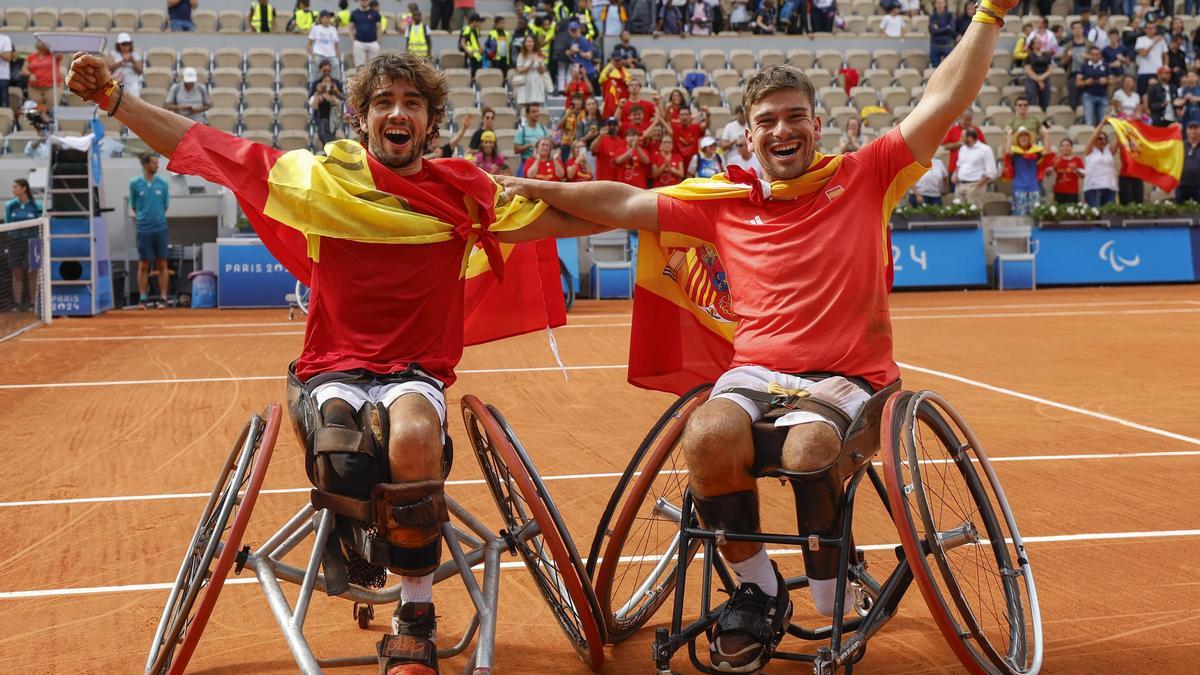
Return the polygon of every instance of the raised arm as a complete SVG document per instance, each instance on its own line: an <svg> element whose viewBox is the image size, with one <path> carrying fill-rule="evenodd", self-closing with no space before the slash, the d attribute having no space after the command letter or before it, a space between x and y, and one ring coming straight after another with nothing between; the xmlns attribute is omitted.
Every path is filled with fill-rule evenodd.
<svg viewBox="0 0 1200 675"><path fill-rule="evenodd" d="M611 229L643 229L651 231L658 231L658 194L614 181L601 181L578 183L565 183L531 180L501 176L496 178L498 182L522 196L547 202L552 207L574 217Z"/></svg>
<svg viewBox="0 0 1200 675"><path fill-rule="evenodd" d="M185 134L196 122L190 119L154 106L128 93L121 95L118 106L117 94L114 90L110 98L103 93L112 80L109 69L101 57L80 52L74 55L66 82L67 87L80 98L99 103L106 113L112 112L114 105L118 107L114 116L152 149L164 156L170 158Z"/></svg>
<svg viewBox="0 0 1200 675"><path fill-rule="evenodd" d="M962 39L934 72L917 107L900 124L901 132L915 160L926 165L933 156L952 124L975 100L983 84L996 46L1001 25L972 21ZM984 0L983 7L1004 12L1016 5L1016 0Z"/></svg>

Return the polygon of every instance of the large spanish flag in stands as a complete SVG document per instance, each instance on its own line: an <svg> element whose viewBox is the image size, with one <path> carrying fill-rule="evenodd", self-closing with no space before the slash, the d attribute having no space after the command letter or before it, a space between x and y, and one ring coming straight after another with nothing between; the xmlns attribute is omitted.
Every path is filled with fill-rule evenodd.
<svg viewBox="0 0 1200 675"><path fill-rule="evenodd" d="M1141 179L1169 192L1177 187L1183 168L1183 144L1180 126L1176 123L1166 127L1155 127L1136 121L1119 119L1111 117L1106 120L1114 129L1120 148L1123 175Z"/></svg>

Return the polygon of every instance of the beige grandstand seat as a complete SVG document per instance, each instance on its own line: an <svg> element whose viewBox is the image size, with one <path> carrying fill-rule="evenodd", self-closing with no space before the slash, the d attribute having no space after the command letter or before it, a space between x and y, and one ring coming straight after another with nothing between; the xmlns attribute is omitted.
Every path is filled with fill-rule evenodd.
<svg viewBox="0 0 1200 675"><path fill-rule="evenodd" d="M274 145L274 133L267 131L250 130L242 132L241 137L252 142L259 143L270 146Z"/></svg>
<svg viewBox="0 0 1200 675"><path fill-rule="evenodd" d="M251 67L246 71L245 78L245 86L257 88L273 88L275 85L276 77L274 68L257 68Z"/></svg>
<svg viewBox="0 0 1200 675"><path fill-rule="evenodd" d="M919 15L908 19L909 27L910 31L913 36L924 36L929 34L929 19L928 15Z"/></svg>
<svg viewBox="0 0 1200 675"><path fill-rule="evenodd" d="M993 67L988 70L985 82L989 85L999 89L1012 83L1012 78L1008 71L1003 69Z"/></svg>
<svg viewBox="0 0 1200 675"><path fill-rule="evenodd" d="M812 68L815 64L815 55L811 50L799 49L792 49L787 52L787 62L791 65L799 68L805 70Z"/></svg>
<svg viewBox="0 0 1200 675"><path fill-rule="evenodd" d="M281 131L276 138L276 145L280 150L287 151L306 149L310 147L309 139L307 131Z"/></svg>
<svg viewBox="0 0 1200 675"><path fill-rule="evenodd" d="M243 60L243 51L237 48L218 48L213 54L213 63L216 69L227 68L233 68L241 71Z"/></svg>
<svg viewBox="0 0 1200 675"><path fill-rule="evenodd" d="M5 138L8 144L8 153L11 155L19 155L23 154L25 148L28 143L41 140L41 135L35 131L24 131L17 131L7 135Z"/></svg>
<svg viewBox="0 0 1200 675"><path fill-rule="evenodd" d="M255 87L246 89L241 92L241 99L245 107L250 109L273 108L275 101L275 92L270 88ZM237 89L222 89L218 90L214 89L214 106L216 106L215 95L215 91L233 91L236 95Z"/></svg>
<svg viewBox="0 0 1200 675"><path fill-rule="evenodd" d="M871 64L871 56L869 52L863 49L847 49L844 53L844 60L847 66L862 72L866 70Z"/></svg>
<svg viewBox="0 0 1200 675"><path fill-rule="evenodd" d="M258 108L256 109L245 109L242 113L242 121L245 128L256 130L271 130L274 126L276 118L274 110L266 108Z"/></svg>
<svg viewBox="0 0 1200 675"><path fill-rule="evenodd" d="M911 68L899 68L894 73L895 77L894 79L896 86L911 88L920 84L924 81L920 72Z"/></svg>
<svg viewBox="0 0 1200 675"><path fill-rule="evenodd" d="M481 119L480 109L474 107L462 106L454 108L452 116L452 120L455 128L460 128L463 124L463 120L467 115L471 115L475 121Z"/></svg>
<svg viewBox="0 0 1200 675"><path fill-rule="evenodd" d="M143 81L147 89L165 89L173 82L174 78L172 70L168 68L161 68L153 67L151 68L146 68L143 73Z"/></svg>
<svg viewBox="0 0 1200 675"><path fill-rule="evenodd" d="M757 68L750 68L741 72L741 77L743 81L749 80L751 78L758 72Z"/></svg>
<svg viewBox="0 0 1200 675"><path fill-rule="evenodd" d="M154 88L144 87L140 93L140 97L149 104L160 108L164 106L167 92L166 88Z"/></svg>
<svg viewBox="0 0 1200 675"><path fill-rule="evenodd" d="M910 89L911 104L915 106L920 99L923 95L925 89L924 85L916 85Z"/></svg>
<svg viewBox="0 0 1200 675"><path fill-rule="evenodd" d="M303 49L286 48L279 51L278 63L281 69L308 69L308 53Z"/></svg>
<svg viewBox="0 0 1200 675"><path fill-rule="evenodd" d="M827 109L828 113L828 121L839 128L844 129L846 120L851 117L858 118L858 113L857 109L848 105L843 106L837 106Z"/></svg>
<svg viewBox="0 0 1200 675"><path fill-rule="evenodd" d="M674 49L670 51L670 67L680 72L697 67L697 56L694 50L690 49Z"/></svg>
<svg viewBox="0 0 1200 675"><path fill-rule="evenodd" d="M901 61L903 66L917 70L922 71L930 65L930 60L928 51L919 49L906 49L901 52Z"/></svg>
<svg viewBox="0 0 1200 675"><path fill-rule="evenodd" d="M711 78L713 86L723 90L729 87L734 87L739 85L741 81L740 75L737 70L727 69L718 69L711 72Z"/></svg>
<svg viewBox="0 0 1200 675"><path fill-rule="evenodd" d="M733 108L741 105L744 92L743 88L739 86L728 87L723 90L723 97L727 105Z"/></svg>
<svg viewBox="0 0 1200 675"><path fill-rule="evenodd" d="M722 105L722 97L719 88L708 86L700 86L693 89L692 94L694 105L705 107L712 108Z"/></svg>
<svg viewBox="0 0 1200 675"><path fill-rule="evenodd" d="M630 79L637 79L644 84L647 82L647 73L645 69L641 68L628 69L628 72Z"/></svg>
<svg viewBox="0 0 1200 675"><path fill-rule="evenodd" d="M292 109L281 110L278 119L279 127L282 132L293 131L301 131L307 134L311 118L308 110L301 108L294 108Z"/></svg>
<svg viewBox="0 0 1200 675"><path fill-rule="evenodd" d="M869 68L861 75L860 84L864 86L870 86L879 89L890 86L893 80L893 71L879 68Z"/></svg>
<svg viewBox="0 0 1200 675"><path fill-rule="evenodd" d="M471 87L470 71L465 68L454 68L450 69L446 69L442 71L446 77L448 88L467 88Z"/></svg>
<svg viewBox="0 0 1200 675"><path fill-rule="evenodd" d="M841 69L843 61L842 52L838 50L824 49L819 49L816 53L816 66L830 72L836 72Z"/></svg>
<svg viewBox="0 0 1200 675"><path fill-rule="evenodd" d="M280 89L278 97L280 107L286 109L303 108L307 109L309 97L309 89L302 87L289 87Z"/></svg>
<svg viewBox="0 0 1200 675"><path fill-rule="evenodd" d="M32 10L27 7L10 7L4 11L3 16L6 28L11 31L26 31L32 22Z"/></svg>
<svg viewBox="0 0 1200 675"><path fill-rule="evenodd" d="M763 68L774 65L779 65L786 62L785 54L780 49L761 49L758 53L759 67Z"/></svg>
<svg viewBox="0 0 1200 675"><path fill-rule="evenodd" d="M1084 124L1082 125L1072 125L1068 130L1067 135L1077 147L1077 151L1082 152L1083 146L1085 146L1094 131L1094 127Z"/></svg>
<svg viewBox="0 0 1200 675"><path fill-rule="evenodd" d="M1010 106L1015 106L1016 99L1025 94L1025 88L1021 85L1008 85L1001 88L1001 93L1003 102Z"/></svg>
<svg viewBox="0 0 1200 675"><path fill-rule="evenodd" d="M850 91L850 98L854 106L859 109L869 106L877 106L879 102L879 98L878 91L873 87L863 86L853 87Z"/></svg>
<svg viewBox="0 0 1200 675"><path fill-rule="evenodd" d="M212 105L215 108L236 108L242 99L242 94L237 88L229 88L213 87L209 92ZM248 103L248 107L259 107L257 106L252 106Z"/></svg>
<svg viewBox="0 0 1200 675"><path fill-rule="evenodd" d="M281 68L279 75L279 82L281 87L307 87L309 83L308 78L308 68Z"/></svg>
<svg viewBox="0 0 1200 675"><path fill-rule="evenodd" d="M208 69L210 65L211 51L205 48L185 48L180 51L179 55L180 67L185 68Z"/></svg>
<svg viewBox="0 0 1200 675"><path fill-rule="evenodd" d="M276 61L276 55L274 50L270 48L262 48L256 47L247 50L246 57L246 62L247 68L268 69L274 72Z"/></svg>
<svg viewBox="0 0 1200 675"><path fill-rule="evenodd" d="M895 121L898 122L906 117L913 111L914 107L910 105L900 105L892 108L892 111Z"/></svg>
<svg viewBox="0 0 1200 675"><path fill-rule="evenodd" d="M847 105L849 101L849 97L843 88L839 86L825 86L817 90L818 100L823 107L827 110Z"/></svg>
<svg viewBox="0 0 1200 675"><path fill-rule="evenodd" d="M1130 22L1130 17L1123 14L1113 14L1115 15L1110 15L1109 20L1110 29L1115 29L1122 32L1126 27L1127 28Z"/></svg>
<svg viewBox="0 0 1200 675"><path fill-rule="evenodd" d="M853 0L848 7L850 13L854 15L867 16L877 14L880 4L874 0Z"/></svg>
<svg viewBox="0 0 1200 675"><path fill-rule="evenodd" d="M285 28L293 18L294 14L292 11L279 10L276 15L276 20L272 32L279 33L283 33ZM250 31L249 25L245 30Z"/></svg>
<svg viewBox="0 0 1200 675"><path fill-rule="evenodd" d="M481 89L488 88L504 88L503 74L501 70L492 68L485 68L477 71L476 76L476 86Z"/></svg>
<svg viewBox="0 0 1200 675"><path fill-rule="evenodd" d="M235 133L237 129L238 114L235 108L211 108L206 114L207 124L216 129L230 133Z"/></svg>
<svg viewBox="0 0 1200 675"><path fill-rule="evenodd" d="M651 71L649 77L649 83L652 88L660 91L677 85L678 81L676 71L668 68L658 68ZM665 101L665 91L663 97Z"/></svg>
<svg viewBox="0 0 1200 675"><path fill-rule="evenodd" d="M197 32L201 32L210 33L217 32L218 24L218 12L211 10L200 10L198 9L193 11L192 15L193 21Z"/></svg>
<svg viewBox="0 0 1200 675"><path fill-rule="evenodd" d="M212 86L223 86L223 88L230 88L237 89L241 88L241 68L212 68ZM275 76L267 78L265 86L269 86L275 82Z"/></svg>
<svg viewBox="0 0 1200 675"><path fill-rule="evenodd" d="M235 33L242 32L244 15L242 11L234 10L224 10L219 13L218 18L218 31L224 33ZM276 21L280 20L277 14Z"/></svg>
<svg viewBox="0 0 1200 675"><path fill-rule="evenodd" d="M1069 127L1075 124L1076 120L1076 112L1068 106L1064 105L1051 105L1046 111L1047 117L1052 124L1065 128Z"/></svg>
<svg viewBox="0 0 1200 675"><path fill-rule="evenodd" d="M911 96L909 91L902 87L890 86L880 88L880 97L886 107L893 109L909 104L911 100Z"/></svg>
<svg viewBox="0 0 1200 675"><path fill-rule="evenodd" d="M878 49L873 52L872 57L872 68L893 71L900 67L901 61L901 57L900 53L893 49Z"/></svg>
<svg viewBox="0 0 1200 675"><path fill-rule="evenodd" d="M39 7L33 10L30 28L34 30L52 30L57 26L59 13L56 8L48 7Z"/></svg>
<svg viewBox="0 0 1200 675"><path fill-rule="evenodd" d="M1013 63L1013 57L1011 52L1004 51L995 53L992 60L992 67L999 68L1007 71L1012 69Z"/></svg>
<svg viewBox="0 0 1200 675"><path fill-rule="evenodd" d="M125 133L126 129L122 123L118 119L105 115L99 115L98 118L107 135L119 136Z"/></svg>
<svg viewBox="0 0 1200 675"><path fill-rule="evenodd" d="M12 108L0 108L0 134L8 132L13 126L15 118L15 114Z"/></svg>
<svg viewBox="0 0 1200 675"><path fill-rule="evenodd" d="M497 138L497 145L503 152L510 153L515 143L516 129L506 128L504 129L498 129L495 131ZM516 165L512 165L514 173L516 169ZM510 162L515 160L515 158L510 158Z"/></svg>
<svg viewBox="0 0 1200 675"><path fill-rule="evenodd" d="M807 74L814 87L819 90L821 88L831 86L834 78L833 73L823 68L808 69Z"/></svg>
<svg viewBox="0 0 1200 675"><path fill-rule="evenodd" d="M985 124L979 125L980 130L987 141L994 151L1003 151L1004 128L994 124Z"/></svg>
<svg viewBox="0 0 1200 675"><path fill-rule="evenodd" d="M726 56L723 51L714 49L702 49L699 55L700 67L709 72L712 72L726 68Z"/></svg>
<svg viewBox="0 0 1200 675"><path fill-rule="evenodd" d="M867 26L863 34L873 36L880 37L882 16L875 15L867 17ZM905 21L905 32L908 29L907 21Z"/></svg>
<svg viewBox="0 0 1200 675"><path fill-rule="evenodd" d="M90 32L107 32L112 28L113 14L112 10L105 8L92 8L87 10L86 15L86 30Z"/></svg>
<svg viewBox="0 0 1200 675"><path fill-rule="evenodd" d="M879 130L890 128L893 122L893 112L886 110L877 110L866 115L862 120L864 125L872 129Z"/></svg>
<svg viewBox="0 0 1200 675"><path fill-rule="evenodd" d="M509 102L508 90L502 87L488 87L480 90L480 94L479 98L481 107L496 107L505 105Z"/></svg>
<svg viewBox="0 0 1200 675"><path fill-rule="evenodd" d="M140 14L139 30L145 32L159 32L163 31L166 23L166 11L159 9L143 9Z"/></svg>
<svg viewBox="0 0 1200 675"><path fill-rule="evenodd" d="M822 137L820 143L821 151L826 154L831 154L837 151L842 138L844 137L844 133L838 128L829 127L822 130Z"/></svg>
<svg viewBox="0 0 1200 675"><path fill-rule="evenodd" d="M666 68L668 65L668 59L667 54L664 50L658 49L647 49L642 52L641 57L642 65L647 71L651 71L657 68Z"/></svg>
<svg viewBox="0 0 1200 675"><path fill-rule="evenodd" d="M112 29L116 31L129 32L136 31L138 26L138 11L126 8L118 8L113 11L112 20Z"/></svg>
<svg viewBox="0 0 1200 675"><path fill-rule="evenodd" d="M975 104L985 109L990 106L998 105L1001 98L1000 90L993 86L985 85L981 89L976 98Z"/></svg>
<svg viewBox="0 0 1200 675"><path fill-rule="evenodd" d="M146 68L164 68L173 71L176 65L177 55L174 49L161 47L150 48L146 53Z"/></svg>
<svg viewBox="0 0 1200 675"><path fill-rule="evenodd" d="M456 112L461 109L475 108L476 102L476 94L475 89L458 87L449 89L448 96L448 103Z"/></svg>
<svg viewBox="0 0 1200 675"><path fill-rule="evenodd" d="M438 56L438 65L444 70L452 68L466 68L465 54L454 50L448 50L444 49L439 51Z"/></svg>
<svg viewBox="0 0 1200 675"><path fill-rule="evenodd" d="M865 16L857 15L851 15L844 18L844 29L846 33L855 34L861 34L867 32L867 20Z"/></svg>
<svg viewBox="0 0 1200 675"><path fill-rule="evenodd" d="M494 126L496 130L509 129L514 129L517 123L518 115L517 111L511 107L494 108L495 117Z"/></svg>
<svg viewBox="0 0 1200 675"><path fill-rule="evenodd" d="M710 130L713 135L718 135L728 123L734 120L734 116L732 112L728 107L722 106L716 106L709 109L709 114Z"/></svg>
<svg viewBox="0 0 1200 675"><path fill-rule="evenodd" d="M984 108L984 118L987 123L1003 127L1007 127L1014 117L1014 111L1010 107L1003 105L992 105Z"/></svg>

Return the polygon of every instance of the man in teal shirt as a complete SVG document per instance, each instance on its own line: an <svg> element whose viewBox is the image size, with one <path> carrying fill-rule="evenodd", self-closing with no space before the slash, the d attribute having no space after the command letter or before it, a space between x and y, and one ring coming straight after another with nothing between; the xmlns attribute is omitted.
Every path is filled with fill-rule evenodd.
<svg viewBox="0 0 1200 675"><path fill-rule="evenodd" d="M151 153L141 155L142 175L131 178L129 202L135 217L137 246L139 259L138 276L139 308L144 309L151 304L147 297L150 262L156 262L161 298L156 304L160 309L167 306L169 278L167 260L167 228L166 213L169 203L169 185L164 179L156 175L159 164L158 156Z"/></svg>

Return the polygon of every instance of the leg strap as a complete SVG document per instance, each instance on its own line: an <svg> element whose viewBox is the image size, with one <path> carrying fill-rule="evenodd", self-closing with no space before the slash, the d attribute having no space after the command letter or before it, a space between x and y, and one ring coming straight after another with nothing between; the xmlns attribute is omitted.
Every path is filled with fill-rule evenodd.
<svg viewBox="0 0 1200 675"><path fill-rule="evenodd" d="M449 521L442 480L429 480L409 483L379 484L372 491L378 537L388 543L390 561L388 565L394 573L406 576L421 576L434 572L440 563L442 546L441 525Z"/></svg>
<svg viewBox="0 0 1200 675"><path fill-rule="evenodd" d="M693 495L693 499L697 512L704 523L709 529L738 533L755 533L759 531L759 503L757 493L751 490L745 490L706 498Z"/></svg>

